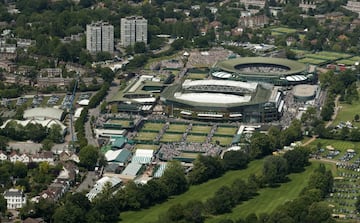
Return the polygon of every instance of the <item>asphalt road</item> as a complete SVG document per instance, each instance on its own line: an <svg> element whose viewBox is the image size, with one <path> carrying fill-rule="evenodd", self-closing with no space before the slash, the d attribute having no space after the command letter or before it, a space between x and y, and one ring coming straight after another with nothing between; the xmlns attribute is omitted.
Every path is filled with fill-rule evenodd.
<svg viewBox="0 0 360 223"><path fill-rule="evenodd" d="M91 125L90 120L91 122L91 117L94 116L96 121L100 114L100 110L101 102L96 108L90 109L89 108L88 120L85 124L85 135L87 139L89 145L93 145L97 147L99 146L96 139L93 135L92 128L91 130ZM114 97L118 92L120 87L120 80L116 79L112 82L112 84L108 92L107 96L105 97L105 101L108 101Z"/></svg>

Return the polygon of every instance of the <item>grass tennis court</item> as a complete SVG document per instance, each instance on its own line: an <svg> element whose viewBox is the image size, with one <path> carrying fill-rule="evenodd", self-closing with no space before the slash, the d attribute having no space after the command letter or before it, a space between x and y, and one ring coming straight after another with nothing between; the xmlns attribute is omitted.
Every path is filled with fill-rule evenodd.
<svg viewBox="0 0 360 223"><path fill-rule="evenodd" d="M208 75L209 74L203 73L188 73L187 75L188 79L198 80L205 79Z"/></svg>
<svg viewBox="0 0 360 223"><path fill-rule="evenodd" d="M206 138L206 136L200 135L187 135L186 141L188 142L201 143L205 142Z"/></svg>
<svg viewBox="0 0 360 223"><path fill-rule="evenodd" d="M271 31L279 33L288 34L297 32L297 30L295 29L283 27L279 27L271 29Z"/></svg>
<svg viewBox="0 0 360 223"><path fill-rule="evenodd" d="M188 158L193 159L195 159L201 154L203 153L196 153L182 152L178 157Z"/></svg>
<svg viewBox="0 0 360 223"><path fill-rule="evenodd" d="M164 125L164 123L147 122L146 122L142 128L142 130L147 130L158 131L162 129Z"/></svg>
<svg viewBox="0 0 360 223"><path fill-rule="evenodd" d="M182 138L182 134L175 134L165 133L160 140L160 142L180 142Z"/></svg>
<svg viewBox="0 0 360 223"><path fill-rule="evenodd" d="M215 133L216 134L226 135L230 135L232 136L236 133L237 129L238 128L232 127L218 127Z"/></svg>
<svg viewBox="0 0 360 223"><path fill-rule="evenodd" d="M221 146L226 146L231 144L233 138L231 137L227 137L213 136L211 140L212 140L212 143L216 143L217 140Z"/></svg>
<svg viewBox="0 0 360 223"><path fill-rule="evenodd" d="M170 124L169 128L165 131L170 132L175 132L184 133L186 130L188 126L186 123L186 125L184 124Z"/></svg>
<svg viewBox="0 0 360 223"><path fill-rule="evenodd" d="M112 119L111 119L106 123L110 124L121 125L123 127L130 127L133 122L129 120Z"/></svg>
<svg viewBox="0 0 360 223"><path fill-rule="evenodd" d="M138 149L144 149L153 150L155 151L159 149L159 145L145 144L136 144L135 148Z"/></svg>
<svg viewBox="0 0 360 223"><path fill-rule="evenodd" d="M305 57L307 58L303 58L297 61L303 63L308 63L318 65L326 62L326 60L311 58Z"/></svg>
<svg viewBox="0 0 360 223"><path fill-rule="evenodd" d="M138 134L137 132L137 136L133 139L137 140L142 141L153 141L155 139L158 134L159 133L153 132L140 132Z"/></svg>
<svg viewBox="0 0 360 223"><path fill-rule="evenodd" d="M205 134L209 133L212 127L210 126L194 125L193 124L191 131L193 133L203 133Z"/></svg>

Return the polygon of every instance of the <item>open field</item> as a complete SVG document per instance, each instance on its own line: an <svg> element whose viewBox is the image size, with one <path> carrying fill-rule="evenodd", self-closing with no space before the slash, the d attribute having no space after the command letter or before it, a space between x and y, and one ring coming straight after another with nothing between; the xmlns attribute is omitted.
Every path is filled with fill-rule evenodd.
<svg viewBox="0 0 360 223"><path fill-rule="evenodd" d="M231 137L225 137L217 136L213 136L211 140L213 142L211 143L216 143L216 141L219 141L219 144L222 146L226 146L231 144L233 138Z"/></svg>
<svg viewBox="0 0 360 223"><path fill-rule="evenodd" d="M221 177L216 179L211 180L205 183L199 185L191 186L189 190L182 195L176 196L161 204L156 205L150 208L139 211L132 211L122 212L121 215L122 223L142 223L155 222L158 218L159 214L164 213L171 206L175 204L181 203L183 204L192 200L199 200L204 201L210 197L212 197L216 191L221 187L225 185L231 185L236 178L245 179L251 174L256 174L261 173L262 169L263 160L257 160L250 163L247 169L243 170L234 171L230 171L225 174Z"/></svg>
<svg viewBox="0 0 360 223"><path fill-rule="evenodd" d="M186 130L188 126L189 125L183 124L170 124L169 128L165 131L170 132L175 132L184 133Z"/></svg>
<svg viewBox="0 0 360 223"><path fill-rule="evenodd" d="M187 135L186 141L188 142L201 143L205 142L206 138L206 136L198 135Z"/></svg>
<svg viewBox="0 0 360 223"><path fill-rule="evenodd" d="M193 124L191 131L193 133L199 133L208 134L210 131L212 127L210 126L194 125Z"/></svg>
<svg viewBox="0 0 360 223"><path fill-rule="evenodd" d="M182 134L173 134L165 133L160 140L160 142L180 142L182 137Z"/></svg>
<svg viewBox="0 0 360 223"><path fill-rule="evenodd" d="M136 134L138 135L133 139L137 140L142 141L153 141L158 134L159 133L153 132L140 132Z"/></svg>
<svg viewBox="0 0 360 223"><path fill-rule="evenodd" d="M142 130L159 131L163 128L164 124L165 123L158 123L150 122L146 122L142 128Z"/></svg>
<svg viewBox="0 0 360 223"><path fill-rule="evenodd" d="M342 103L340 105L341 107L333 123L333 125L335 125L339 124L339 122L353 121L356 114L359 114L360 116L360 100L356 100L358 101L354 101L352 104L348 104ZM360 122L353 122L353 125L359 127L360 127Z"/></svg>
<svg viewBox="0 0 360 223"><path fill-rule="evenodd" d="M146 149L153 150L155 151L159 149L159 145L143 144L136 144L135 148L138 149Z"/></svg>
<svg viewBox="0 0 360 223"><path fill-rule="evenodd" d="M244 202L233 209L232 213L222 215L211 218L206 221L208 223L215 223L219 221L219 219L226 219L226 218L235 220L239 218L245 218L248 214L253 213L257 214L264 213L270 213L274 211L277 207L283 204L288 201L295 199L300 193L302 189L306 186L313 171L318 167L319 163L314 163L305 169L306 171L296 174L292 174L288 177L292 180L283 184L279 187L275 188L264 188L259 191L259 195L254 197L254 198Z"/></svg>
<svg viewBox="0 0 360 223"><path fill-rule="evenodd" d="M237 129L238 128L232 127L218 127L216 130L215 134L226 135L230 135L232 136L236 133Z"/></svg>
<svg viewBox="0 0 360 223"><path fill-rule="evenodd" d="M288 34L298 32L296 31L298 30L289 28L283 27L277 27L279 28L274 28L270 30L276 33Z"/></svg>

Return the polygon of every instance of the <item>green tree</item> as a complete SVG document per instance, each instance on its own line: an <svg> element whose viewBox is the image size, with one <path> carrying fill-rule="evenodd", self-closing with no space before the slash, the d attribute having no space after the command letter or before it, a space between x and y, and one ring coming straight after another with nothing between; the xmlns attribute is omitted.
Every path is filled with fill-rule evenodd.
<svg viewBox="0 0 360 223"><path fill-rule="evenodd" d="M170 162L164 172L163 176L161 177L161 181L167 186L169 195L175 195L180 194L184 192L188 189L188 184L187 180L185 176L184 170L180 163L175 161L171 162Z"/></svg>
<svg viewBox="0 0 360 223"><path fill-rule="evenodd" d="M143 42L136 42L134 45L133 49L136 54L143 53L147 52L146 51L146 44Z"/></svg>
<svg viewBox="0 0 360 223"><path fill-rule="evenodd" d="M315 202L317 203L313 203L309 208L309 212L307 218L307 222L328 223L336 222L335 221L332 217L332 211L328 204L325 202Z"/></svg>
<svg viewBox="0 0 360 223"><path fill-rule="evenodd" d="M20 162L16 162L13 167L13 176L19 178L25 178L27 175L28 169L26 165L24 163Z"/></svg>
<svg viewBox="0 0 360 223"><path fill-rule="evenodd" d="M7 210L7 201L4 197L3 194L0 194L0 212L3 216Z"/></svg>
<svg viewBox="0 0 360 223"><path fill-rule="evenodd" d="M63 142L63 137L62 132L63 132L60 125L56 124L55 124L53 125L49 128L49 129L47 138L51 140L56 143L60 143Z"/></svg>
<svg viewBox="0 0 360 223"><path fill-rule="evenodd" d="M207 180L221 176L224 172L224 169L221 161L219 157L205 156L199 155L197 159L193 162L194 164L193 170L189 173L188 177L190 184L199 184L207 181Z"/></svg>
<svg viewBox="0 0 360 223"><path fill-rule="evenodd" d="M250 141L250 157L255 158L259 158L272 153L273 148L271 148L271 142L269 136L263 133L259 133L257 132L253 134Z"/></svg>
<svg viewBox="0 0 360 223"><path fill-rule="evenodd" d="M284 158L286 159L288 164L289 164L288 169L290 173L295 173L303 171L305 166L307 166L309 163L308 159L309 157L309 152L306 148L300 147L299 148L295 148L294 150L289 151L284 154Z"/></svg>
<svg viewBox="0 0 360 223"><path fill-rule="evenodd" d="M91 145L89 145L82 148L81 149L79 153L80 165L88 169L88 170L92 170L95 168L97 161L99 157L99 152L97 148Z"/></svg>
<svg viewBox="0 0 360 223"><path fill-rule="evenodd" d="M280 156L269 156L265 158L263 169L263 176L264 182L272 186L276 185L276 184L284 182L286 180L286 176L288 173L288 167L287 160L284 158Z"/></svg>
<svg viewBox="0 0 360 223"><path fill-rule="evenodd" d="M226 151L223 157L224 168L227 170L235 170L247 168L246 167L249 161L249 155L245 153L242 151L228 151L227 153Z"/></svg>

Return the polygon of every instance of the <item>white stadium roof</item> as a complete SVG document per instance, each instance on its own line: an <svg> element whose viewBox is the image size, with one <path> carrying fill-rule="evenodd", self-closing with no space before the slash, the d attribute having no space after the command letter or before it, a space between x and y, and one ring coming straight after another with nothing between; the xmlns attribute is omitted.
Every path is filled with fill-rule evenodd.
<svg viewBox="0 0 360 223"><path fill-rule="evenodd" d="M111 161L115 160L120 153L121 153L122 149L118 150L113 151L115 150L110 150L105 153L105 157L108 162Z"/></svg>
<svg viewBox="0 0 360 223"><path fill-rule="evenodd" d="M213 75L212 76L219 78L226 79L230 78L232 75L230 73L224 72L215 72L211 74Z"/></svg>
<svg viewBox="0 0 360 223"><path fill-rule="evenodd" d="M186 101L200 103L209 103L218 104L239 103L243 103L248 102L252 99L250 95L242 96L236 95L232 95L220 93L182 93L178 92L174 94L175 98Z"/></svg>
<svg viewBox="0 0 360 223"><path fill-rule="evenodd" d="M197 86L222 86L239 88L246 89L251 91L255 91L259 83L251 82L232 81L230 80L190 80L188 79L183 82L182 87L184 89L186 89Z"/></svg>
<svg viewBox="0 0 360 223"><path fill-rule="evenodd" d="M286 79L288 81L296 82L299 81L303 81L307 79L307 77L303 75L295 75L291 76L287 76Z"/></svg>
<svg viewBox="0 0 360 223"><path fill-rule="evenodd" d="M62 116L64 111L61 109L47 107L43 108L42 107L39 107L30 109L24 111L24 116L23 114L24 119L54 119L61 120Z"/></svg>
<svg viewBox="0 0 360 223"><path fill-rule="evenodd" d="M98 180L94 186L90 191L90 192L86 194L86 196L90 201L98 195L103 190L104 186L108 183L110 183L111 187L113 187L117 185L122 182L121 179L120 179L116 177L110 177L106 176Z"/></svg>
<svg viewBox="0 0 360 223"><path fill-rule="evenodd" d="M67 128L61 121L55 119L39 120L35 119L29 120L31 119L25 120L20 120L8 119L0 128L3 129L4 129L9 122L14 121L18 124L25 126L29 124L30 123L35 124L39 124L43 126L44 127L50 128L51 126L55 125L55 124L60 126L62 131L61 134L64 134Z"/></svg>

